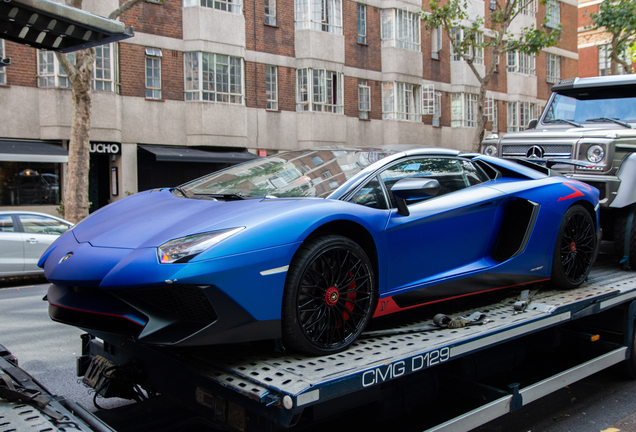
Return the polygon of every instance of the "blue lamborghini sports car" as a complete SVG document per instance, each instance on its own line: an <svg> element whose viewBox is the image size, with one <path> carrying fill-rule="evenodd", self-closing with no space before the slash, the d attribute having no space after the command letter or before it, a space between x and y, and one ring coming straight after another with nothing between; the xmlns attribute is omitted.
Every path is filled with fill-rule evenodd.
<svg viewBox="0 0 636 432"><path fill-rule="evenodd" d="M360 335L371 318L451 298L545 280L566 290L585 282L599 245L598 190L535 164L437 148L340 148L332 147L284 153L240 164L173 188L149 190L124 199L95 212L52 244L39 261L51 285L47 294L51 319L92 330L128 335L140 343L170 346L193 346L281 338L287 347L313 354L327 354L346 349Z"/></svg>

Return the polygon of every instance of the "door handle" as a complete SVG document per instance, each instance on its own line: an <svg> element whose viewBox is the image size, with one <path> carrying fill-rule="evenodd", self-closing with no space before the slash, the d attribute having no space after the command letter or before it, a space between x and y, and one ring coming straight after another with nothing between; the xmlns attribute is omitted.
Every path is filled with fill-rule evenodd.
<svg viewBox="0 0 636 432"><path fill-rule="evenodd" d="M25 241L31 244L35 244L38 243L38 240L34 238L30 238Z"/></svg>

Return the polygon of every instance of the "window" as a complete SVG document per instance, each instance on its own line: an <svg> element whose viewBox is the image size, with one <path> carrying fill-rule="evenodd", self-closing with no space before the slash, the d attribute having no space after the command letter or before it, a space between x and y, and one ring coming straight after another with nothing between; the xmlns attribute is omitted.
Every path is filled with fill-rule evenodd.
<svg viewBox="0 0 636 432"><path fill-rule="evenodd" d="M451 127L476 127L477 125L476 117L477 113L477 95L466 93L453 93L451 96Z"/></svg>
<svg viewBox="0 0 636 432"><path fill-rule="evenodd" d="M50 51L38 50L38 84L40 88L49 88L56 87L71 88L71 83L61 65L57 59L54 52ZM74 64L76 59L72 53L68 55L69 60Z"/></svg>
<svg viewBox="0 0 636 432"><path fill-rule="evenodd" d="M162 99L161 80L161 59L162 53L160 49L152 48L145 48L146 58L145 57L146 68L146 98L151 99Z"/></svg>
<svg viewBox="0 0 636 432"><path fill-rule="evenodd" d="M297 111L329 112L339 114L343 114L343 74L339 72L317 69L306 68L297 70Z"/></svg>
<svg viewBox="0 0 636 432"><path fill-rule="evenodd" d="M507 109L508 124L507 131L510 132L517 132L525 130L528 123L531 119L536 118L539 113L539 108L536 104L528 102L507 102Z"/></svg>
<svg viewBox="0 0 636 432"><path fill-rule="evenodd" d="M0 162L0 205L9 206L50 204L59 204L59 181L62 163L22 162Z"/></svg>
<svg viewBox="0 0 636 432"><path fill-rule="evenodd" d="M114 48L110 45L102 45L96 47L96 58L93 73L92 90L109 91L113 91L114 89L113 71L114 61Z"/></svg>
<svg viewBox="0 0 636 432"><path fill-rule="evenodd" d="M547 65L546 70L546 81L552 83L556 83L560 81L560 56L552 54L547 53L546 56Z"/></svg>
<svg viewBox="0 0 636 432"><path fill-rule="evenodd" d="M324 160L319 156L314 156L310 158L310 159L315 166L319 166L323 164L324 164Z"/></svg>
<svg viewBox="0 0 636 432"><path fill-rule="evenodd" d="M0 215L0 232L14 232L15 230L12 217L9 213L4 215Z"/></svg>
<svg viewBox="0 0 636 432"><path fill-rule="evenodd" d="M520 2L519 5L524 5L521 10L521 13L528 16L533 16L536 14L537 10L537 0L532 0L524 4L524 2Z"/></svg>
<svg viewBox="0 0 636 432"><path fill-rule="evenodd" d="M239 104L243 104L243 74L242 59L225 55L200 52L192 52L183 54L184 60L185 100L200 100Z"/></svg>
<svg viewBox="0 0 636 432"><path fill-rule="evenodd" d="M420 105L421 95L421 86L417 86L412 84L400 82L384 82L382 85L382 95L383 119L390 119L412 121L421 121L421 109Z"/></svg>
<svg viewBox="0 0 636 432"><path fill-rule="evenodd" d="M381 173L380 177L389 192L390 199L393 207L397 207L393 194L390 192L395 183L402 179L414 177L436 179L440 184L440 189L436 196L440 196L474 186L480 184L489 180L488 176L479 168L471 163L470 161L451 158L415 158L399 162ZM370 182L362 190L371 188L375 179ZM361 203L355 199L360 195L359 191L354 197L353 202Z"/></svg>
<svg viewBox="0 0 636 432"><path fill-rule="evenodd" d="M226 11L239 14L242 13L242 0L184 0L183 5L185 7L197 6L199 5L205 7L213 8L219 10Z"/></svg>
<svg viewBox="0 0 636 432"><path fill-rule="evenodd" d="M475 64L483 64L484 51L482 47L476 48L470 47L466 55L469 58L473 58ZM465 37L464 29L462 28L456 27L451 29L451 36L453 40L457 42L461 42ZM459 61L463 60L462 56L458 53L455 53L451 43L451 59L454 61ZM483 33L475 33L475 43L479 44L483 43Z"/></svg>
<svg viewBox="0 0 636 432"><path fill-rule="evenodd" d="M416 51L420 51L420 15L399 9L383 9L381 13L382 24L381 28L382 42L382 46L395 47Z"/></svg>
<svg viewBox="0 0 636 432"><path fill-rule="evenodd" d="M599 76L611 75L611 44L605 44L603 45L598 45L599 55ZM626 50L619 55L620 59L626 60L628 64L631 64L631 60ZM618 74L626 74L625 69L623 65L619 63L618 68Z"/></svg>
<svg viewBox="0 0 636 432"><path fill-rule="evenodd" d="M278 97L277 74L277 66L266 66L266 110L278 110Z"/></svg>
<svg viewBox="0 0 636 432"><path fill-rule="evenodd" d="M18 216L22 225L23 229L25 233L43 234L60 235L68 230L70 226L56 219L50 217L26 214L19 214Z"/></svg>
<svg viewBox="0 0 636 432"><path fill-rule="evenodd" d="M558 28L560 24L560 4L559 0L547 0L546 7L546 15L547 21L545 26L553 28Z"/></svg>
<svg viewBox="0 0 636 432"><path fill-rule="evenodd" d="M437 91L434 96L434 111L432 121L432 125L438 127L440 126L441 110L441 92Z"/></svg>
<svg viewBox="0 0 636 432"><path fill-rule="evenodd" d="M507 71L511 73L519 73L529 75L535 75L535 58L531 55L518 52L508 52L507 57Z"/></svg>
<svg viewBox="0 0 636 432"><path fill-rule="evenodd" d="M276 17L277 13L276 8L276 0L265 0L265 23L274 26L276 25Z"/></svg>
<svg viewBox="0 0 636 432"><path fill-rule="evenodd" d="M0 85L5 85L6 83L6 74L5 67L0 67ZM4 59L5 54L4 41L3 39L0 39L0 60Z"/></svg>
<svg viewBox="0 0 636 432"><path fill-rule="evenodd" d="M422 93L423 99L422 106L422 115L433 115L435 110L435 92L433 83L428 85L422 85Z"/></svg>
<svg viewBox="0 0 636 432"><path fill-rule="evenodd" d="M296 29L309 29L328 32L340 35L342 34L342 0L295 0L295 13Z"/></svg>
<svg viewBox="0 0 636 432"><path fill-rule="evenodd" d="M370 103L370 88L367 80L358 80L358 91L359 113L359 119L369 119Z"/></svg>
<svg viewBox="0 0 636 432"><path fill-rule="evenodd" d="M440 58L439 52L442 50L442 35L443 33L442 26L439 26L431 31L431 58L439 60Z"/></svg>
<svg viewBox="0 0 636 432"><path fill-rule="evenodd" d="M357 25L358 31L357 42L363 44L367 43L366 36L367 38L367 19L366 12L367 14L367 9L366 5L363 5L357 2Z"/></svg>

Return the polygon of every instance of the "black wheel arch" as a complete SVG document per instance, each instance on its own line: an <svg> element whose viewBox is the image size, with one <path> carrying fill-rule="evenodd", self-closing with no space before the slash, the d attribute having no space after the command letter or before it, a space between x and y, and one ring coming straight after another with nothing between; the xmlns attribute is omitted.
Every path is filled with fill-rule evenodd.
<svg viewBox="0 0 636 432"><path fill-rule="evenodd" d="M329 222L321 226L308 235L304 242L323 235L334 234L346 237L357 243L364 251L371 262L375 273L376 283L378 278L378 255L377 246L372 236L368 230L361 225L355 222L347 220L339 220Z"/></svg>

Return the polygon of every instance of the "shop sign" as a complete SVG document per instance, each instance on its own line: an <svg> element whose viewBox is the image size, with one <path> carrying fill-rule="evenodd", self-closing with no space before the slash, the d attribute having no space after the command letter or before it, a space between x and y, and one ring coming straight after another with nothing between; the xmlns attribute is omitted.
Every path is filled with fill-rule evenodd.
<svg viewBox="0 0 636 432"><path fill-rule="evenodd" d="M90 153L106 154L113 155L121 155L121 145L118 143L103 143L91 142L89 147Z"/></svg>

